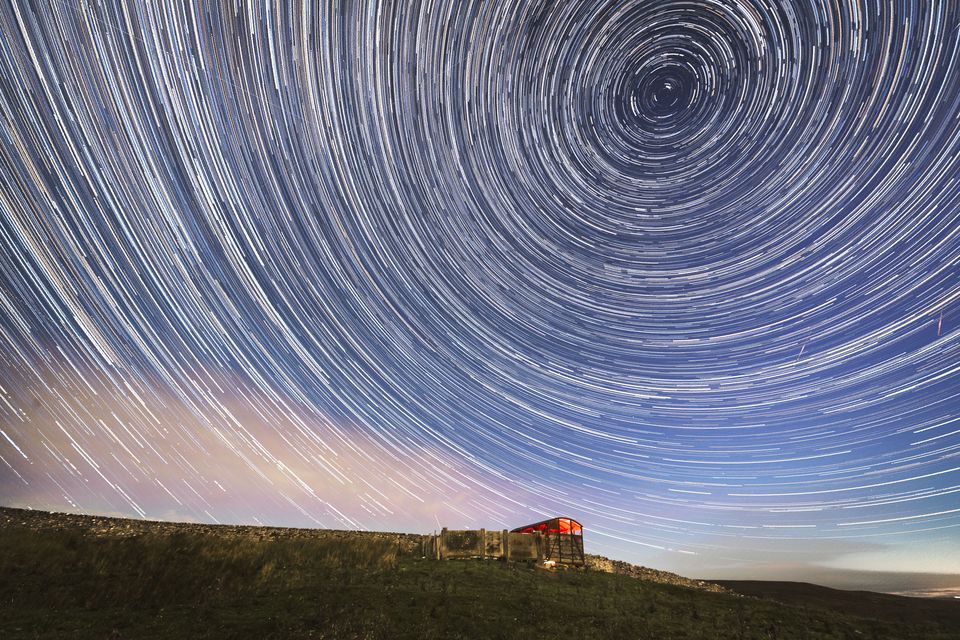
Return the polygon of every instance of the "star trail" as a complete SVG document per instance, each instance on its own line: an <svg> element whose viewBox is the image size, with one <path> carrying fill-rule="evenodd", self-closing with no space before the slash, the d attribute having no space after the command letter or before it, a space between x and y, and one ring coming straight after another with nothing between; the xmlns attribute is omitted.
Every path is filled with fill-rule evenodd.
<svg viewBox="0 0 960 640"><path fill-rule="evenodd" d="M150 518L425 532L441 527L511 528L546 515L567 514L585 523L589 550L701 576L768 566L960 572L960 5L913 0L760 0L308 2L14 2L0 10L0 505Z"/></svg>

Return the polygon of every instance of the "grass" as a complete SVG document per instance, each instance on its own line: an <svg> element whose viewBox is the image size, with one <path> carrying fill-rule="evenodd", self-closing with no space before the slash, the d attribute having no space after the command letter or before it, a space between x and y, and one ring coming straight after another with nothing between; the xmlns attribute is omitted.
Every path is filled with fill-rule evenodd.
<svg viewBox="0 0 960 640"><path fill-rule="evenodd" d="M545 572L526 565L487 561L431 562L402 554L398 545L382 539L352 538L337 540L286 538L260 540L191 532L107 538L68 528L36 531L8 524L0 530L0 638L257 638L418 639L559 637L570 638L866 639L943 640L960 636L934 624L898 625L766 601L643 582L624 576L578 571Z"/></svg>

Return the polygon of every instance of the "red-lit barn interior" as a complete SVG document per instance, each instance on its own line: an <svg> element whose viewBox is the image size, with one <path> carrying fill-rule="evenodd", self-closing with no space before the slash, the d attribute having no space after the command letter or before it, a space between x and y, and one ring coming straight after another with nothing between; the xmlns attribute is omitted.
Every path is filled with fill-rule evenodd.
<svg viewBox="0 0 960 640"><path fill-rule="evenodd" d="M540 533L543 540L543 560L552 560L558 563L581 565L585 563L583 540L583 529L580 523L570 517L555 517L550 519L516 528L510 533L536 534Z"/></svg>

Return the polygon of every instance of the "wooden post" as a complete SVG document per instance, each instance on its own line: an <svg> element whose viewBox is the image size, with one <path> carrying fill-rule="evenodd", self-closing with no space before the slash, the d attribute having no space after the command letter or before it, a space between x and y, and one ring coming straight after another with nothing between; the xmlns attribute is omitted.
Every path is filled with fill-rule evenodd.
<svg viewBox="0 0 960 640"><path fill-rule="evenodd" d="M446 546L447 528L443 527L440 534L439 547L438 555L441 560L446 558L446 553L447 551Z"/></svg>
<svg viewBox="0 0 960 640"><path fill-rule="evenodd" d="M541 532L537 530L536 535L537 563L539 565L543 563L543 537Z"/></svg>
<svg viewBox="0 0 960 640"><path fill-rule="evenodd" d="M503 536L502 540L503 548L503 556L506 561L510 561L510 535L507 530L503 530Z"/></svg>
<svg viewBox="0 0 960 640"><path fill-rule="evenodd" d="M485 528L480 528L480 547L481 547L480 551L481 559L486 559L486 532Z"/></svg>

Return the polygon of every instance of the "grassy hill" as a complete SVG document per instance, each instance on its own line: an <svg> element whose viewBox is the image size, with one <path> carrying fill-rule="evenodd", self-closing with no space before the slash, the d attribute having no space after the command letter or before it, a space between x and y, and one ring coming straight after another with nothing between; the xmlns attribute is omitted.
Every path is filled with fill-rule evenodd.
<svg viewBox="0 0 960 640"><path fill-rule="evenodd" d="M824 609L840 611L853 615L909 625L927 622L935 623L944 628L960 630L960 602L907 597L864 591L840 590L802 582L757 581L731 581L722 580L714 582L736 593L816 609Z"/></svg>
<svg viewBox="0 0 960 640"><path fill-rule="evenodd" d="M486 561L429 562L417 558L418 536L312 530L157 523L0 509L0 638L414 638L418 639L563 637L568 638L892 639L943 640L960 636L948 619L875 620L846 616L806 600L801 608L761 599L651 582L629 576L590 571L545 571L525 565Z"/></svg>

